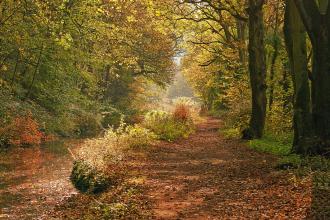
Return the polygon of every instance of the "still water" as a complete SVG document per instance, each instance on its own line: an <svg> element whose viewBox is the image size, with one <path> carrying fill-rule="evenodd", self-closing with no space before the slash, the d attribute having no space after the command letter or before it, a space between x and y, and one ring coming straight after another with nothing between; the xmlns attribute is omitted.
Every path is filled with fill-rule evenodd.
<svg viewBox="0 0 330 220"><path fill-rule="evenodd" d="M47 215L55 206L68 197L77 193L71 184L69 178L73 160L68 148L74 151L78 146L80 141L73 141L59 141L48 143L40 147L12 149L0 152L0 219L48 219Z"/></svg>

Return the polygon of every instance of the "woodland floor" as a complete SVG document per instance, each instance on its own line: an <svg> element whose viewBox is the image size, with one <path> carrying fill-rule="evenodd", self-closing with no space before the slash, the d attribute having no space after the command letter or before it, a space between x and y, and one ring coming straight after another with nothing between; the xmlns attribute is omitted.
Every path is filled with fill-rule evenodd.
<svg viewBox="0 0 330 220"><path fill-rule="evenodd" d="M173 143L161 142L146 152L141 152L131 158L128 162L130 176L128 179L143 179L143 187L133 188L140 193L133 198L136 202L130 207L137 207L144 210L145 215L130 214L123 219L306 219L311 211L313 193L311 179L307 177L297 181L289 171L279 171L273 168L277 158L271 155L257 152L247 147L245 143L238 140L229 140L219 135L220 120L210 118L198 125L196 133L188 139L183 139ZM48 216L43 219L71 219L115 219L113 218L101 218L98 213L101 208L95 208L96 206L103 207L104 202L117 202L127 199L127 194L121 193L128 189L126 183L101 195L91 196L80 194L73 194L68 198L60 201L53 212L46 211ZM95 203L91 210L91 203ZM48 196L46 190L44 196Z"/></svg>
<svg viewBox="0 0 330 220"><path fill-rule="evenodd" d="M150 153L148 162L143 170L147 178L146 185L148 186L147 193L152 202L152 212L155 219L305 219L310 211L312 194L311 180L293 182L291 173L282 171L277 171L273 168L276 161L274 156L256 152L237 140L227 140L218 133L220 121L215 119L209 119L204 123L199 125L196 133L186 140L182 140L175 143L163 143Z"/></svg>

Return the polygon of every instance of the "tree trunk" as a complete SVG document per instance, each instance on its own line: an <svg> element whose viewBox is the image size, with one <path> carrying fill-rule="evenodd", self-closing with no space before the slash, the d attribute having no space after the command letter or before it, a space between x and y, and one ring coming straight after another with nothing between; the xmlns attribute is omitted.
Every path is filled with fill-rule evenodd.
<svg viewBox="0 0 330 220"><path fill-rule="evenodd" d="M249 0L249 6L248 10L249 18L249 44L248 48L249 56L249 64L250 80L252 92L252 110L249 128L243 132L243 138L248 139L261 138L263 135L265 123L267 102L266 93L266 60L265 56L264 35L263 8L264 0Z"/></svg>
<svg viewBox="0 0 330 220"><path fill-rule="evenodd" d="M309 142L312 132L311 104L309 80L308 77L308 64L306 44L306 31L304 25L301 20L299 13L295 5L294 0L286 0L286 6L284 27L285 41L289 59L293 81L294 89L294 101L293 99L294 116L293 121L294 129L293 152L302 154L306 154L310 151L308 142Z"/></svg>
<svg viewBox="0 0 330 220"><path fill-rule="evenodd" d="M314 134L313 143L310 144L311 148L309 153L318 154L330 154L330 91L329 87L330 83L330 3L326 0L319 0L319 5L317 5L316 1L311 1L295 0L296 5L312 43L313 53L312 85L313 94L312 97L312 111Z"/></svg>
<svg viewBox="0 0 330 220"><path fill-rule="evenodd" d="M326 22L327 19L330 20L330 16L326 17L322 16L320 24L319 34L316 35L316 41L313 45L313 69L312 73L313 79L313 93L314 98L313 105L313 116L315 127L315 133L317 141L317 147L315 153L325 153L327 150L330 154L330 87L330 38L329 34L330 28L330 21Z"/></svg>

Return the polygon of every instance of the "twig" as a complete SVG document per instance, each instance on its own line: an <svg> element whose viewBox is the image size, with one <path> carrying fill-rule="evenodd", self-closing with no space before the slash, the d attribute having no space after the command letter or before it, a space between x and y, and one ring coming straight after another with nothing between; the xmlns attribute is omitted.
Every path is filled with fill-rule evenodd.
<svg viewBox="0 0 330 220"><path fill-rule="evenodd" d="M70 148L67 148L73 159L76 160L76 158L72 151L71 152Z"/></svg>

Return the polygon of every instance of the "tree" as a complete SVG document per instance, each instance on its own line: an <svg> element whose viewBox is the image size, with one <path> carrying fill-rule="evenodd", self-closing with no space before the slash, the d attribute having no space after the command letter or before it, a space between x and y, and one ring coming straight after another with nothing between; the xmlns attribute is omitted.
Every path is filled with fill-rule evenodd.
<svg viewBox="0 0 330 220"><path fill-rule="evenodd" d="M293 0L286 0L286 6L284 28L286 46L291 68L291 72L293 76L294 90L294 117L293 121L294 125L294 130L293 151L296 153L306 154L309 150L309 141L312 135L311 105L310 90L308 75L307 44L306 46L306 31L301 19L299 13Z"/></svg>
<svg viewBox="0 0 330 220"><path fill-rule="evenodd" d="M153 1L105 1L83 0L79 1L69 0L2 0L0 4L0 100L14 100L24 106L25 110L18 110L18 115L29 108L44 122L47 117L47 124L58 124L58 129L53 126L52 131L64 130L62 124L76 126L80 118L84 118L84 114L100 117L100 113L109 112L104 108L116 108L122 111L134 111L137 106L133 104L137 97L138 91L148 83L153 83L164 86L172 80L173 72L176 37L172 30L166 25L165 19L157 14L160 9ZM12 102L5 102L4 115L15 113L9 110L13 106ZM65 123L57 123L61 119L65 120Z"/></svg>
<svg viewBox="0 0 330 220"><path fill-rule="evenodd" d="M314 138L313 143L311 143L310 153L329 153L330 145L330 91L329 87L330 83L330 5L328 0L295 0L296 5L312 44L313 54L313 59L311 79L312 81L312 112L314 133L313 131Z"/></svg>
<svg viewBox="0 0 330 220"><path fill-rule="evenodd" d="M243 138L248 139L261 138L263 135L265 125L266 115L267 100L266 93L266 62L264 40L264 31L263 14L263 10L264 0L249 0L248 5L249 25L249 44L248 48L249 56L249 64L250 80L252 92L252 110L250 122L249 127L243 131Z"/></svg>

